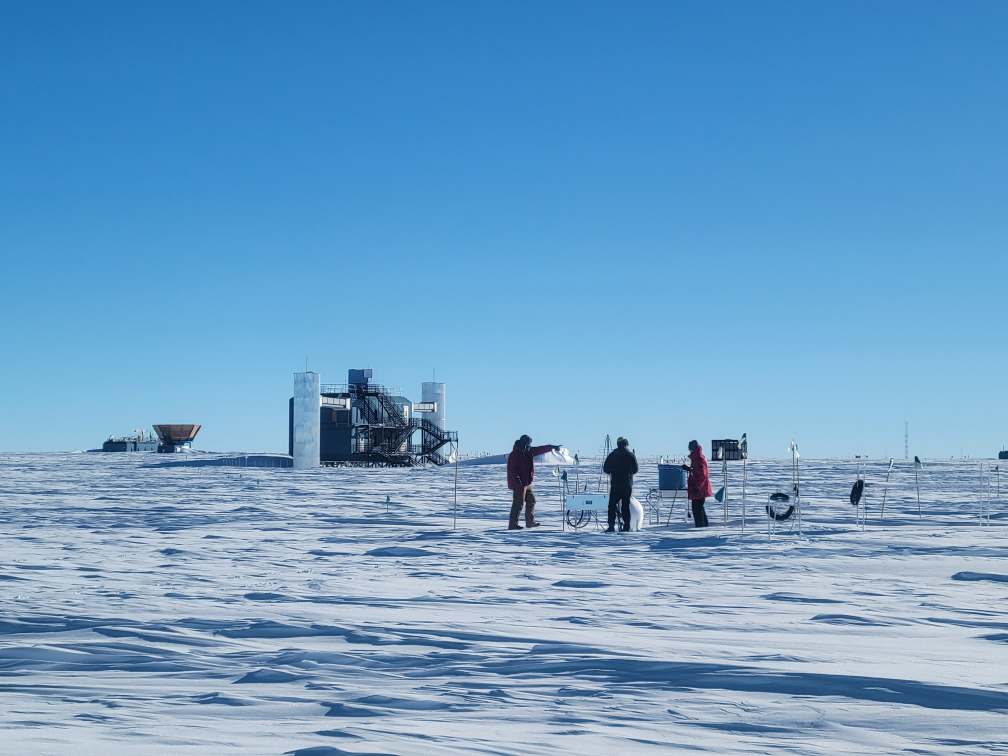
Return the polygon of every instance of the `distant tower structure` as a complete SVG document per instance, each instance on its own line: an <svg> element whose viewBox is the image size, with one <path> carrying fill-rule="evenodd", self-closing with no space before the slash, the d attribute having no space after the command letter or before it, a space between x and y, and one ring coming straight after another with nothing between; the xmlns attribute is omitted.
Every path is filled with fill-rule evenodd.
<svg viewBox="0 0 1008 756"><path fill-rule="evenodd" d="M312 469L320 466L320 411L321 403L319 373L308 371L294 374L294 394L292 402L292 446L293 466L297 469Z"/></svg>
<svg viewBox="0 0 1008 756"><path fill-rule="evenodd" d="M436 409L431 413L427 414L427 419L440 429L445 430L445 383L437 382L422 382L422 403L436 403Z"/></svg>
<svg viewBox="0 0 1008 756"><path fill-rule="evenodd" d="M905 460L909 460L909 450L908 421L905 421L905 432L904 436L905 456Z"/></svg>

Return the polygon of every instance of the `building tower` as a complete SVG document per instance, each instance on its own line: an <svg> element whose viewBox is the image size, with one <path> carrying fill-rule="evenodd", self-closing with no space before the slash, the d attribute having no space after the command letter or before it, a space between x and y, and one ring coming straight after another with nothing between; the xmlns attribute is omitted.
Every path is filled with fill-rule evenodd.
<svg viewBox="0 0 1008 756"><path fill-rule="evenodd" d="M318 373L309 371L294 374L292 446L293 467L297 469L312 469L320 466L320 379Z"/></svg>

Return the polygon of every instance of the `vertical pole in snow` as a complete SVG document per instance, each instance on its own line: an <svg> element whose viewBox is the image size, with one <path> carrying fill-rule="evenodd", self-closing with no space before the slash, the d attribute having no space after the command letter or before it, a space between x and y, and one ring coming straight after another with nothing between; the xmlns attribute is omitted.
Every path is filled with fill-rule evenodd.
<svg viewBox="0 0 1008 756"><path fill-rule="evenodd" d="M742 506L743 512L741 530L742 534L744 534L746 517L746 497L747 475L747 455L743 457L743 471L742 494Z"/></svg>
<svg viewBox="0 0 1008 756"><path fill-rule="evenodd" d="M983 506L984 502L983 483L983 463L980 463L979 470L980 468L980 524L983 525Z"/></svg>
<svg viewBox="0 0 1008 756"><path fill-rule="evenodd" d="M990 466L988 466L987 483L987 507L986 512L987 524L990 525L990 512L993 499L993 490L992 492L993 484L992 477L990 474Z"/></svg>
<svg viewBox="0 0 1008 756"><path fill-rule="evenodd" d="M801 507L799 455L796 444L793 451L793 459L795 475L795 503L797 507L797 522L799 535L803 535L802 528L802 512Z"/></svg>
<svg viewBox="0 0 1008 756"><path fill-rule="evenodd" d="M984 523L984 495L983 486L984 482L983 469L983 463L980 463L979 468L979 481L980 485L979 496L979 523L982 527Z"/></svg>
<svg viewBox="0 0 1008 756"><path fill-rule="evenodd" d="M891 472L892 466L892 457L887 475L883 492L883 496L880 508L880 521L884 520L884 508L887 496L887 489Z"/></svg>
<svg viewBox="0 0 1008 756"><path fill-rule="evenodd" d="M458 463L459 453L458 446L456 443L454 473L454 490L453 513L453 530L456 530L457 518L457 490L458 468Z"/></svg>
<svg viewBox="0 0 1008 756"><path fill-rule="evenodd" d="M891 456L886 479L880 513L880 521L884 521L884 510L887 497L887 489L894 463L894 460Z"/></svg>
<svg viewBox="0 0 1008 756"><path fill-rule="evenodd" d="M566 515L565 510L565 504L563 492L563 482L558 476L558 491L561 508L561 521L562 531L565 530L565 523Z"/></svg>
<svg viewBox="0 0 1008 756"><path fill-rule="evenodd" d="M860 525L860 499L858 499L856 505L855 514L856 518L855 523L857 529ZM860 480L860 455L855 455L856 465L856 479L855 483Z"/></svg>
<svg viewBox="0 0 1008 756"><path fill-rule="evenodd" d="M915 461L915 484L918 507L918 515L920 519L922 517L921 510L920 498L919 487L919 477L918 466Z"/></svg>
<svg viewBox="0 0 1008 756"><path fill-rule="evenodd" d="M991 481L990 469L988 465L985 483L985 507L987 523L989 525L990 512L992 480Z"/></svg>
<svg viewBox="0 0 1008 756"><path fill-rule="evenodd" d="M866 528L867 514L867 454L864 459L860 461L860 479L863 481L862 486L862 494L858 504L858 512L860 516L860 529L864 530Z"/></svg>
<svg viewBox="0 0 1008 756"><path fill-rule="evenodd" d="M723 506L723 520L725 525L727 525L728 519L728 465L727 456L723 461L723 471L724 481L723 498L722 502Z"/></svg>
<svg viewBox="0 0 1008 756"><path fill-rule="evenodd" d="M861 502L864 508L861 511L861 529L863 530L868 527L868 455L865 455L865 463L862 469L864 473L865 489L861 496Z"/></svg>

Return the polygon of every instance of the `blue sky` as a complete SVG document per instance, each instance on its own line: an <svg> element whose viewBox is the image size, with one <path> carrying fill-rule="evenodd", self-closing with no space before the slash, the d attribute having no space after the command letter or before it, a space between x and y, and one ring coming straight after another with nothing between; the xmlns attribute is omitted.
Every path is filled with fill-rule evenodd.
<svg viewBox="0 0 1008 756"><path fill-rule="evenodd" d="M792 436L809 456L902 455L904 418L911 423L911 455L989 455L1007 441L1005 308L1008 177L1008 5L998 2L672 3L24 3L0 10L0 206L1 300L0 451L94 447L106 435L157 422L201 422L203 449L284 450L292 373L308 361L327 381L343 381L347 367L373 367L378 378L415 394L434 369L448 384L447 418L469 450L503 450L520 433L592 452L606 433L627 435L639 452L680 452L689 440L750 434L754 454L779 457Z"/></svg>

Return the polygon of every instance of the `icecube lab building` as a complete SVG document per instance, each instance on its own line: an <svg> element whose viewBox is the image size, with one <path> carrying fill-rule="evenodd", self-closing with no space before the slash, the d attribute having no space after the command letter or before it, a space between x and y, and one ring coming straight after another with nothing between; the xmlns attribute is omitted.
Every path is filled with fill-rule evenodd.
<svg viewBox="0 0 1008 756"><path fill-rule="evenodd" d="M320 465L413 466L429 464L442 465L452 461L457 454L458 434L445 428L445 383L425 382L422 387L422 401L415 403L374 382L372 369L350 369L346 384L320 384L317 373L295 373L295 394L289 401L289 451L296 467L307 468Z"/></svg>

